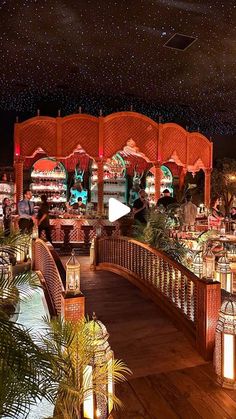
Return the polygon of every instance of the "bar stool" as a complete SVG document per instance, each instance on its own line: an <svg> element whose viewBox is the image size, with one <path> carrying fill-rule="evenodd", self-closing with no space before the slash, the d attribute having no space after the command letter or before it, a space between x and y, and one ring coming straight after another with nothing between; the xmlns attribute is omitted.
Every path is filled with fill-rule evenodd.
<svg viewBox="0 0 236 419"><path fill-rule="evenodd" d="M69 238L70 233L73 229L74 228L73 225L61 225L61 230L62 230L64 234L64 238L63 245L65 251L71 251L70 240L70 236Z"/></svg>

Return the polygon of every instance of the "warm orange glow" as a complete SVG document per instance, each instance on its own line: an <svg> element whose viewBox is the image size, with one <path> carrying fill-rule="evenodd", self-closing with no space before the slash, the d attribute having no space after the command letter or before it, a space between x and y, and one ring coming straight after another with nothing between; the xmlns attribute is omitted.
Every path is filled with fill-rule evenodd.
<svg viewBox="0 0 236 419"><path fill-rule="evenodd" d="M224 355L223 364L223 374L225 378L234 379L234 336L229 334L224 334L224 352L223 357Z"/></svg>

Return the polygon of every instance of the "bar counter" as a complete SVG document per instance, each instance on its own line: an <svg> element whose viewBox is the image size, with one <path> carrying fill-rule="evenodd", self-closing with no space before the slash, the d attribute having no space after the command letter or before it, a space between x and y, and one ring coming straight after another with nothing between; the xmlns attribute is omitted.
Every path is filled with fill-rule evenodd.
<svg viewBox="0 0 236 419"><path fill-rule="evenodd" d="M117 236L119 232L119 227L118 223L112 223L105 219L90 219L85 217L81 218L54 218L50 219L51 233L53 242L72 242L77 243L82 242L86 242L90 241L95 237L99 230L100 236Z"/></svg>

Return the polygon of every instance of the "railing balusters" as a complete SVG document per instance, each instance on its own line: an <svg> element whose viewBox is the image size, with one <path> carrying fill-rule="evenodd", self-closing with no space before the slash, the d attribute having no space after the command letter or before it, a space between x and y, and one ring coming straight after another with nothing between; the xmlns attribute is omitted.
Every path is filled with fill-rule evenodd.
<svg viewBox="0 0 236 419"><path fill-rule="evenodd" d="M185 313L185 278L183 273L181 271L181 278L180 282L181 286L181 308L184 313Z"/></svg>
<svg viewBox="0 0 236 419"><path fill-rule="evenodd" d="M164 276L164 287L163 291L165 296L168 296L168 264L165 260L163 264Z"/></svg>
<svg viewBox="0 0 236 419"><path fill-rule="evenodd" d="M168 292L170 300L173 301L173 290L174 284L173 273L173 269L171 265L168 265L169 279L169 287Z"/></svg>
<svg viewBox="0 0 236 419"><path fill-rule="evenodd" d="M187 317L190 321L192 317L192 292L193 288L192 287L192 283L191 281L187 281L187 294L186 299L187 307L186 312L187 310Z"/></svg>

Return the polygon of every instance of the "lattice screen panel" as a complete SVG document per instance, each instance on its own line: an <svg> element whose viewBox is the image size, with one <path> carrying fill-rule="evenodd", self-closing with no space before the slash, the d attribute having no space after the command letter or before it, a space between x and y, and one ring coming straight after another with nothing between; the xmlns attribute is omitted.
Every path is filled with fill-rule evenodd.
<svg viewBox="0 0 236 419"><path fill-rule="evenodd" d="M187 155L186 141L187 133L184 129L175 124L171 125L167 124L163 124L163 135L161 147L160 151L161 155L162 162L168 161L171 157L175 150L180 161L184 164L186 163Z"/></svg>
<svg viewBox="0 0 236 419"><path fill-rule="evenodd" d="M91 119L91 117L87 118L82 118L78 117L63 120L62 125L62 148L63 156L67 156L71 154L76 148L79 145L84 149L86 153L92 157L97 157L99 153L98 150L98 119Z"/></svg>
<svg viewBox="0 0 236 419"><path fill-rule="evenodd" d="M157 124L151 122L147 119L142 117L121 115L114 117L109 117L105 118L104 125L104 157L110 157L118 151L123 149L127 142L127 140L131 138L135 141L139 151L144 153L147 158L154 162L157 158Z"/></svg>
<svg viewBox="0 0 236 419"><path fill-rule="evenodd" d="M50 119L48 120L38 120L32 121L28 123L23 123L19 128L19 136L22 156L31 156L37 148L42 148L48 156L56 156L56 119Z"/></svg>
<svg viewBox="0 0 236 419"><path fill-rule="evenodd" d="M190 165L194 165L196 161L200 158L201 159L203 163L205 168L210 168L211 166L211 147L209 141L204 137L200 134L196 133L192 133L189 137L189 155L188 164Z"/></svg>

